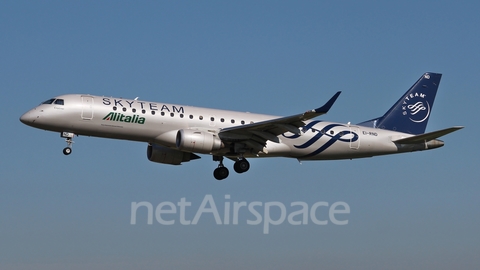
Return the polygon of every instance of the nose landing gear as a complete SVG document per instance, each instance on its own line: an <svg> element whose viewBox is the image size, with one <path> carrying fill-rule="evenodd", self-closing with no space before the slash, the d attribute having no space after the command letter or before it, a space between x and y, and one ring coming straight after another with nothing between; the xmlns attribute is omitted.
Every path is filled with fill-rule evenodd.
<svg viewBox="0 0 480 270"><path fill-rule="evenodd" d="M71 154L72 150L71 147L65 147L63 150L63 154L66 155L67 155Z"/></svg>
<svg viewBox="0 0 480 270"><path fill-rule="evenodd" d="M66 132L62 132L61 135L62 138L66 138L67 145L68 146L63 149L63 154L66 155L70 155L72 151L72 149L71 147L74 142L72 140L75 135L74 133Z"/></svg>

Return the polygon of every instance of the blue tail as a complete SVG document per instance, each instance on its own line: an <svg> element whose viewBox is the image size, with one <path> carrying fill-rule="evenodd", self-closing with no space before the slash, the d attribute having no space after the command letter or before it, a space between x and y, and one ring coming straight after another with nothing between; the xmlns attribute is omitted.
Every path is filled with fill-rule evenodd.
<svg viewBox="0 0 480 270"><path fill-rule="evenodd" d="M440 81L442 75L438 73L431 73L430 72L422 75L414 85L381 117L357 124L359 125L396 131L413 134L423 134L425 131Z"/></svg>

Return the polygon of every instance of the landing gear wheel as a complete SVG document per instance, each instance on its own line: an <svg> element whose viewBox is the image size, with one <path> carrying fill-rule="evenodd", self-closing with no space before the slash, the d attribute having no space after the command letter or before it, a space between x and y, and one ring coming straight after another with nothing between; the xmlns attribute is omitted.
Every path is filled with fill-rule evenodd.
<svg viewBox="0 0 480 270"><path fill-rule="evenodd" d="M234 164L234 170L238 173L243 173L249 170L250 166L249 162L245 159L243 159L236 161Z"/></svg>
<svg viewBox="0 0 480 270"><path fill-rule="evenodd" d="M70 155L72 151L73 150L69 147L65 147L63 150L63 154L66 155Z"/></svg>
<svg viewBox="0 0 480 270"><path fill-rule="evenodd" d="M229 173L228 169L226 167L220 166L218 168L214 170L214 177L218 180L222 180L228 177Z"/></svg>
<svg viewBox="0 0 480 270"><path fill-rule="evenodd" d="M224 157L222 156L213 156L213 160L215 161L219 161L219 164L217 168L215 169L213 174L214 174L215 179L220 180L222 180L228 177L229 173L229 170L223 165L223 161Z"/></svg>

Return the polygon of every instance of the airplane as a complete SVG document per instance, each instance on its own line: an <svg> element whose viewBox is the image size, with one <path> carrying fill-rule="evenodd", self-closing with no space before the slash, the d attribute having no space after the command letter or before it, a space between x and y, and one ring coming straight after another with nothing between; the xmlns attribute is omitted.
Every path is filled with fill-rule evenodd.
<svg viewBox="0 0 480 270"><path fill-rule="evenodd" d="M463 128L461 125L426 133L425 132L442 74L427 72L422 75L410 89L382 116L356 124L345 124L312 119L328 112L341 93L337 92L323 106L298 114L284 117L145 101L85 94L66 94L49 99L21 116L20 121L29 126L50 131L59 132L61 137L66 139L67 146L62 150L65 155L72 154L73 137L81 135L144 142L148 143L147 150L147 159L153 162L175 165L201 158L196 154L208 154L213 156L213 160L220 163L214 171L214 178L221 181L229 176L229 170L223 165L224 157L233 160L235 173L243 173L249 170L250 164L246 158L266 157L281 157L294 158L298 161L352 159L434 149L445 145L437 138Z"/></svg>

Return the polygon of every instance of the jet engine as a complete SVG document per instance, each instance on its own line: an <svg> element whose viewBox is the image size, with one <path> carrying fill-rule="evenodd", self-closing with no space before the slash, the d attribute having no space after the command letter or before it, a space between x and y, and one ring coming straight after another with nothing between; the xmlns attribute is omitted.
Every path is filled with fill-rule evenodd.
<svg viewBox="0 0 480 270"><path fill-rule="evenodd" d="M179 150L192 152L203 153L207 154L212 152L212 151L221 149L223 146L221 139L216 135L211 133L198 130L182 129L177 132L176 141L176 145Z"/></svg>
<svg viewBox="0 0 480 270"><path fill-rule="evenodd" d="M149 144L147 150L147 156L148 160L159 163L175 165L179 165L183 162L187 162L191 160L197 159L201 158L199 156L192 153L186 152L157 145L153 144Z"/></svg>

